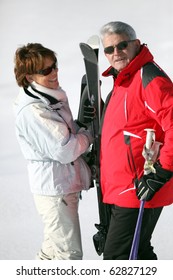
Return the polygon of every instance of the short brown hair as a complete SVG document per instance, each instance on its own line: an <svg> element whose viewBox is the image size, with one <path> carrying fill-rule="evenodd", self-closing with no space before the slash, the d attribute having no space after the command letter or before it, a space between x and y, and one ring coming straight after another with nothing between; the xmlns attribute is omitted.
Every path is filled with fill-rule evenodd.
<svg viewBox="0 0 173 280"><path fill-rule="evenodd" d="M44 59L48 57L54 61L56 62L57 60L55 52L49 49L38 43L28 43L28 44L21 47L16 50L15 54L15 58L14 60L15 64L14 71L17 83L20 87L24 87L27 88L30 84L26 77L27 74L34 74L38 71L44 67Z"/></svg>

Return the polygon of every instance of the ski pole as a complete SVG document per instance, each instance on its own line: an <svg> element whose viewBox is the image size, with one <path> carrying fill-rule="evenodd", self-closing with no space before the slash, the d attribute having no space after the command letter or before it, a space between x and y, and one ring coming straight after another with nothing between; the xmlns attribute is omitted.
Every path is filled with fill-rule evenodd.
<svg viewBox="0 0 173 280"><path fill-rule="evenodd" d="M144 208L145 203L145 199L142 199L140 203L140 205L139 212L135 229L135 231L132 244L131 250L129 258L129 260L137 260L138 252L140 237L142 223ZM146 132L147 130L146 142L145 146L148 151L150 150L152 145L153 141L155 141L155 131L152 129L145 129ZM144 166L144 175L145 173L145 167L146 163L149 159L146 155L146 160Z"/></svg>

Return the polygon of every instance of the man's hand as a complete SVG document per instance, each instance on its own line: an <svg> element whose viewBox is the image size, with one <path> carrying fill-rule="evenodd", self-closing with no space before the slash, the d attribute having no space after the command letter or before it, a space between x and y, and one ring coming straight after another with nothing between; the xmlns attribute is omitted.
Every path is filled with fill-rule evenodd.
<svg viewBox="0 0 173 280"><path fill-rule="evenodd" d="M151 173L147 175L143 175L143 177L139 180L138 185L136 191L137 196L139 200L143 200L148 201L152 199L156 192L160 190L160 189L166 182L170 180L170 179L173 175L173 172L170 171L162 168L158 162L154 164L155 173Z"/></svg>

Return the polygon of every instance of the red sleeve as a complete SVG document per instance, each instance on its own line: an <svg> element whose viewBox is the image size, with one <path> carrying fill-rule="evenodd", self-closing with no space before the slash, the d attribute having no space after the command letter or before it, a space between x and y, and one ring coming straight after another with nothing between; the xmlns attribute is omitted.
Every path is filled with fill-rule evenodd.
<svg viewBox="0 0 173 280"><path fill-rule="evenodd" d="M164 142L161 148L160 153L159 159L161 164L163 168L173 171L173 84L169 79L162 77L156 77L154 80L149 83L145 90L145 93L147 105L149 109L149 113L152 118L154 118L161 127L163 131L164 135Z"/></svg>

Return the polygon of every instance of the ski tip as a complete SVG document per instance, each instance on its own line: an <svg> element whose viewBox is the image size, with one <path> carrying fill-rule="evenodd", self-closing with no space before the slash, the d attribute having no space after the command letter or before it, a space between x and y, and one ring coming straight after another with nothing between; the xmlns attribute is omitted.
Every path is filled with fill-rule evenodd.
<svg viewBox="0 0 173 280"><path fill-rule="evenodd" d="M97 64L98 62L98 49L94 49L89 45L84 43L80 43L79 45L83 56L85 60L90 61L92 63Z"/></svg>
<svg viewBox="0 0 173 280"><path fill-rule="evenodd" d="M87 40L87 44L94 49L98 49L100 44L100 39L98 35L94 35L92 36Z"/></svg>

